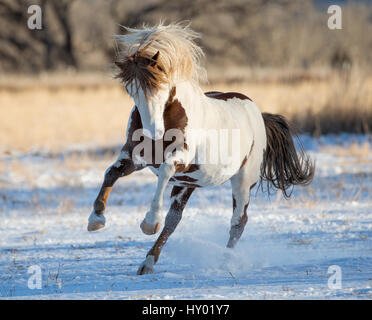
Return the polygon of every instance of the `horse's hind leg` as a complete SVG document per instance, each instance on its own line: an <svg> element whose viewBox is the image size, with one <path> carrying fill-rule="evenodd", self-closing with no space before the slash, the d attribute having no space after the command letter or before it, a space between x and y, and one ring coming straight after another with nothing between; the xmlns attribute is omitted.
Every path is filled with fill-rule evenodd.
<svg viewBox="0 0 372 320"><path fill-rule="evenodd" d="M130 174L134 171L138 169L134 164L130 156L128 150L127 152L124 146L116 162L106 170L103 183L100 190L98 195L94 203L94 209L89 218L87 227L88 231L95 231L104 227L105 223L104 213L106 206L106 202L108 198L112 188L114 184L119 178Z"/></svg>
<svg viewBox="0 0 372 320"><path fill-rule="evenodd" d="M233 248L236 244L240 238L244 230L246 224L248 220L247 209L249 204L250 196L250 191L255 185L258 177L254 177L247 172L245 167L240 172L231 178L232 189L233 207L233 215L231 219L230 237L226 247Z"/></svg>
<svg viewBox="0 0 372 320"><path fill-rule="evenodd" d="M194 188L180 187L174 186L171 193L172 200L173 200L169 211L166 217L164 227L161 233L153 246L149 251L144 262L140 266L137 272L138 275L141 275L153 272L153 265L157 262L162 248L168 239L171 234L173 233L181 219L183 210L189 198L194 190Z"/></svg>

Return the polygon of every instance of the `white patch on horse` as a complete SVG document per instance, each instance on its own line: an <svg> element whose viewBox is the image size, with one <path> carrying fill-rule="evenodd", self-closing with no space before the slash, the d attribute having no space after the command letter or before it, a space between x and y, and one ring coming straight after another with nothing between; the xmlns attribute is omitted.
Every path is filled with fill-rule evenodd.
<svg viewBox="0 0 372 320"><path fill-rule="evenodd" d="M156 95L152 96L150 94L147 98L144 92L140 87L137 94L133 94L132 96L138 108L141 118L142 124L144 129L144 134L150 138L156 140L161 139L164 134L164 125L163 116L164 108L169 96L169 87L167 87L157 91Z"/></svg>
<svg viewBox="0 0 372 320"><path fill-rule="evenodd" d="M131 158L129 152L125 150L122 150L119 155L116 161L113 165L113 167L119 168L122 164L121 165L121 160L128 159L130 159Z"/></svg>
<svg viewBox="0 0 372 320"><path fill-rule="evenodd" d="M138 165L142 166L143 167L147 166L147 163L144 158L139 155L140 154L135 153L134 155L134 159L132 159L135 164Z"/></svg>

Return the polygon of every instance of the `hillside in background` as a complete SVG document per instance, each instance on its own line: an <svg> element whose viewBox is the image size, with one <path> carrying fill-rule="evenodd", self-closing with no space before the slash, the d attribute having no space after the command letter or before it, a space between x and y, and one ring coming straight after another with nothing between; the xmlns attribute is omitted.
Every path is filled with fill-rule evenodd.
<svg viewBox="0 0 372 320"><path fill-rule="evenodd" d="M0 0L0 72L37 72L47 70L62 70L66 69L90 71L107 70L115 57L115 45L111 35L124 32L119 25L139 26L144 23L155 24L162 20L169 22L189 20L192 27L203 34L200 44L206 52L208 68L213 68L217 66L221 69L232 66L309 68L319 66L339 64L346 60L349 65L371 66L372 61L372 37L365 36L372 33L372 6L364 1L348 2L341 1L343 9L343 30L328 30L327 25L328 16L326 8L322 9L318 6L329 2L317 0L317 6L310 0L279 0L275 1L259 0L181 0L177 1L159 0L128 1L120 0L99 1L95 0L50 0L46 1L12 0ZM28 5L39 3L43 11L43 29L38 31L27 29Z"/></svg>

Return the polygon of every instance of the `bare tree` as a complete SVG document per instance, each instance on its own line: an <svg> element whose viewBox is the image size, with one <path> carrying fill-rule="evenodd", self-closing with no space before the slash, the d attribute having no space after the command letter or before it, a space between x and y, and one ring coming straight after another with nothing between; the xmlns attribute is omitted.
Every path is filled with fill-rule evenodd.
<svg viewBox="0 0 372 320"><path fill-rule="evenodd" d="M73 44L73 32L71 27L70 12L74 0L43 0L37 1L13 0L0 0L0 13L1 17L0 21L0 54L1 60L0 69L7 70L38 71L44 69L54 69L60 65L65 65L77 67ZM27 21L29 17L27 10L31 4L37 4L41 7L43 16L42 21L43 25L41 30L32 30L27 27Z"/></svg>

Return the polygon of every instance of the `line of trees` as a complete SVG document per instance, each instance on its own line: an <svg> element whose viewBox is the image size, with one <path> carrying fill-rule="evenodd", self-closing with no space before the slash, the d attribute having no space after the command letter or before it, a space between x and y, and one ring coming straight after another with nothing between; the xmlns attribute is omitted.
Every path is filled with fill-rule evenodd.
<svg viewBox="0 0 372 320"><path fill-rule="evenodd" d="M114 60L115 46L112 35L122 32L120 25L139 26L145 23L153 24L162 19L167 22L190 20L194 29L202 33L203 37L200 42L208 57L207 64L225 67L231 65L282 66L295 66L306 67L318 64L334 64L334 57L345 56L348 61L368 65L372 64L372 38L365 35L372 34L372 8L366 4L351 4L343 7L343 30L333 31L327 28L327 12L315 8L311 0L191 0L170 1L166 0L31 0L0 0L0 72L36 72L69 68L79 70L95 70L105 68ZM42 30L31 30L26 26L30 15L27 11L28 7L35 4L39 5L42 11Z"/></svg>
<svg viewBox="0 0 372 320"><path fill-rule="evenodd" d="M73 31L71 17L71 9L74 1L70 0L47 1L47 0L34 1L16 0L0 0L0 47L1 69L15 71L28 71L51 70L56 68L61 65L65 66L78 67L77 61L75 56L76 52L73 43ZM43 12L42 20L43 26L42 30L32 30L27 27L27 21L30 16L27 10L29 6L34 4L38 4Z"/></svg>

